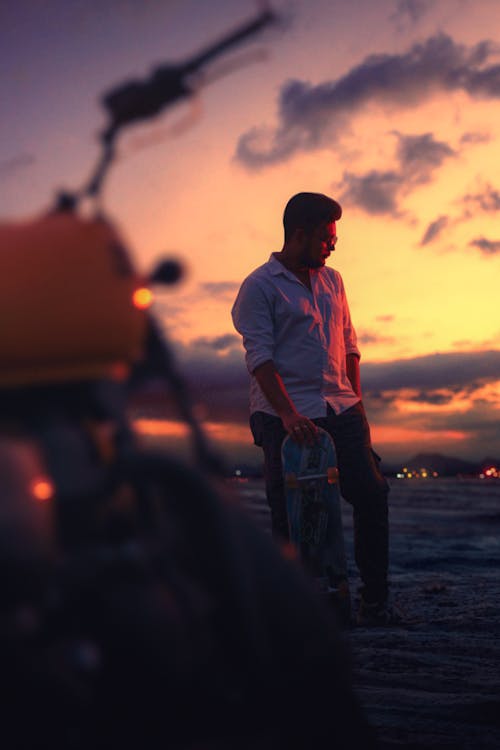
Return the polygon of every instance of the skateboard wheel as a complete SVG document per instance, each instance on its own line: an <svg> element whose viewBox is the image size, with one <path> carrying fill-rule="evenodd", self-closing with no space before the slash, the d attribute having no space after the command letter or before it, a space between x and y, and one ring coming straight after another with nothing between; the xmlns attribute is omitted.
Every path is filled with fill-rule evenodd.
<svg viewBox="0 0 500 750"><path fill-rule="evenodd" d="M336 467L328 467L327 470L327 480L329 484L334 484L338 482L339 475L338 468Z"/></svg>
<svg viewBox="0 0 500 750"><path fill-rule="evenodd" d="M298 486L298 482L297 477L295 473L287 473L285 476L285 484L287 488L297 488Z"/></svg>

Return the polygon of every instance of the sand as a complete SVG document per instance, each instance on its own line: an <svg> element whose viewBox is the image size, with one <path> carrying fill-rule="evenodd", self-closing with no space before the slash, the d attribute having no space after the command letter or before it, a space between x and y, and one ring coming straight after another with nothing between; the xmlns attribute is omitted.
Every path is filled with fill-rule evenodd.
<svg viewBox="0 0 500 750"><path fill-rule="evenodd" d="M429 480L391 480L390 516L391 522L391 589L393 598L411 622L408 627L395 629L354 628L348 636L352 652L355 687L384 748L481 750L498 750L500 746L500 538L500 481L429 479ZM269 532L269 518L261 482L239 484L238 491L244 505L264 531ZM359 584L352 551L352 525L350 507L343 502L343 514L350 565L351 586L354 593Z"/></svg>

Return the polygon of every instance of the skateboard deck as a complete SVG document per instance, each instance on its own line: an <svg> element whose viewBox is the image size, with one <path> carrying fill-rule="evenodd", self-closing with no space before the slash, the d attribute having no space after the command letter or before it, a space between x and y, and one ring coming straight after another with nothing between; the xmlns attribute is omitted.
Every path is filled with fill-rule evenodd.
<svg viewBox="0 0 500 750"><path fill-rule="evenodd" d="M282 461L289 528L291 542L296 548L305 567L314 578L317 589L334 600L340 598L339 607L350 612L350 604L346 557L340 503L337 462L334 444L329 434L318 427L317 440L312 446L301 446L289 436L285 437L282 446ZM348 616L344 610L342 616Z"/></svg>

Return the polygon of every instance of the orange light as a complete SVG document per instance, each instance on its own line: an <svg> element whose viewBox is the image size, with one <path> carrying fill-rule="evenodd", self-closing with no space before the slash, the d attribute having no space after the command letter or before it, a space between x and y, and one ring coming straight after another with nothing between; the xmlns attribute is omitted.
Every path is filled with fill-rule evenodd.
<svg viewBox="0 0 500 750"><path fill-rule="evenodd" d="M132 300L135 307L142 310L149 308L152 303L153 299L153 294L149 288L145 287L141 287L134 291Z"/></svg>
<svg viewBox="0 0 500 750"><path fill-rule="evenodd" d="M121 382L125 381L128 377L130 372L130 368L126 363L116 362L111 366L110 371L110 376L113 380L117 382Z"/></svg>
<svg viewBox="0 0 500 750"><path fill-rule="evenodd" d="M296 548L291 542L285 542L280 545L280 550L282 555L285 559L290 561L294 561L298 559L298 552Z"/></svg>
<svg viewBox="0 0 500 750"><path fill-rule="evenodd" d="M43 501L49 500L54 496L55 490L53 483L46 477L37 477L31 482L30 489L31 493L36 500Z"/></svg>

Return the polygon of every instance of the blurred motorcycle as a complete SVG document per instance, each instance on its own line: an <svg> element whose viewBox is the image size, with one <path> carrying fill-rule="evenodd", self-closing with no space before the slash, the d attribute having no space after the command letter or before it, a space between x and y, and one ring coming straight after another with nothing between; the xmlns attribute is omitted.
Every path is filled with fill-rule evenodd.
<svg viewBox="0 0 500 750"><path fill-rule="evenodd" d="M110 465L122 461L134 447L133 432L127 418L126 406L131 390L148 377L163 378L171 390L180 414L190 427L197 465L202 472L221 473L222 461L209 446L193 411L184 382L177 370L169 346L149 308L152 298L151 285L175 283L183 271L175 261L163 260L147 278L138 273L115 225L99 210L98 199L113 159L118 135L128 124L154 117L167 108L193 95L207 77L205 66L276 20L271 10L265 9L258 16L182 63L156 67L147 79L126 81L105 94L101 100L108 114L108 124L100 137L101 155L88 183L80 191L60 193L53 211L32 221L0 224L0 318L4 321L0 334L0 444L5 476L12 475L9 493L13 506L18 506L19 478L25 474L22 484L35 506L55 504L57 521L69 506L74 517L78 497L108 492L106 485ZM83 200L95 204L92 218L85 218L79 210Z"/></svg>
<svg viewBox="0 0 500 750"><path fill-rule="evenodd" d="M343 719L335 731L339 748L372 741L350 687L345 653L330 622L298 572L215 490L210 477L224 470L221 459L208 444L159 325L150 312L151 285L174 283L181 273L174 261L162 261L147 278L137 272L116 227L98 208L99 193L114 157L117 136L129 123L148 119L191 94L203 79L205 65L270 24L275 16L266 8L257 17L181 64L157 67L148 79L125 82L102 97L110 121L101 136L102 153L88 183L77 193L62 192L53 211L32 221L0 224L0 644L3 738L12 737L12 748L158 747L198 749L308 747L332 734L328 715L333 689ZM164 378L192 435L197 468L185 466L164 453L140 449L127 415L130 392L146 377ZM97 206L90 219L80 214L80 204L90 199Z"/></svg>

